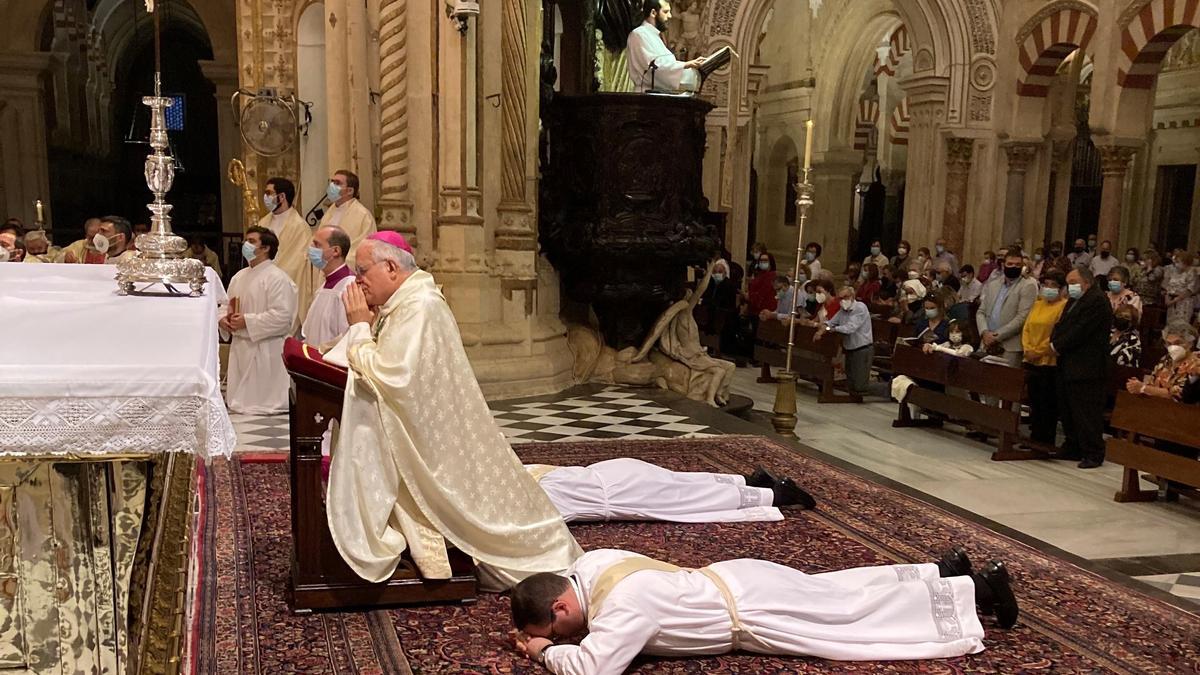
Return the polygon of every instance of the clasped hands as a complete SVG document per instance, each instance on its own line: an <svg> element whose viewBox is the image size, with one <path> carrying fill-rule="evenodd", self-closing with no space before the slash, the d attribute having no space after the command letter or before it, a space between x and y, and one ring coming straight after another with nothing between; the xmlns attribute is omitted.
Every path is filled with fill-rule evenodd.
<svg viewBox="0 0 1200 675"><path fill-rule="evenodd" d="M516 649L525 656L533 660L538 660L543 650L548 647L554 644L551 640L544 638L527 636L523 633L517 633L514 639Z"/></svg>
<svg viewBox="0 0 1200 675"><path fill-rule="evenodd" d="M357 283L351 283L346 289L342 296L343 303L346 313L348 324L352 325L362 322L369 324L373 323L375 314L368 305L364 293Z"/></svg>
<svg viewBox="0 0 1200 675"><path fill-rule="evenodd" d="M244 314L240 312L228 314L219 321L219 326L227 332L232 333L246 328L246 322Z"/></svg>

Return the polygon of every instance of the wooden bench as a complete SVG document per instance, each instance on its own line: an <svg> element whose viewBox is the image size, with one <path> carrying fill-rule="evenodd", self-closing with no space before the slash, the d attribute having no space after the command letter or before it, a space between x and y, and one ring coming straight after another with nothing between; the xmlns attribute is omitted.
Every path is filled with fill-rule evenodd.
<svg viewBox="0 0 1200 675"><path fill-rule="evenodd" d="M1152 501L1157 498L1157 490L1140 490L1139 471L1194 488L1200 488L1200 461L1165 451L1147 442L1160 441L1196 448L1200 447L1200 407L1119 391L1110 424L1118 433L1106 442L1106 460L1124 466L1122 486L1113 499L1119 502Z"/></svg>
<svg viewBox="0 0 1200 675"><path fill-rule="evenodd" d="M998 436L998 446L991 458L996 461L1033 459L1047 457L1045 452L1020 450L1016 446L1020 433L1020 404L1025 395L1025 370L939 353L925 354L919 346L898 343L893 354L892 366L894 375L905 375L918 382L899 403L898 417L893 423L893 427L941 426L942 420L915 418L909 406L915 406L945 415L953 420L967 423ZM955 396L920 386L921 381L969 391L970 398ZM990 405L981 401L984 396L999 399L1000 405Z"/></svg>
<svg viewBox="0 0 1200 675"><path fill-rule="evenodd" d="M898 339L910 337L914 334L914 327L908 324L891 322L886 316L878 316L872 315L872 330L874 341L874 367L882 374L890 375L892 371L892 357Z"/></svg>
<svg viewBox="0 0 1200 675"><path fill-rule="evenodd" d="M791 369L797 379L802 379L816 383L820 388L818 403L861 403L862 397L852 393L839 393L835 391L835 373L834 362L841 350L842 335L828 335L814 343L813 336L817 329L796 324ZM754 358L762 363L763 377L770 377L770 366L786 367L786 355L788 339L788 327L781 322L775 321L760 322L755 342Z"/></svg>

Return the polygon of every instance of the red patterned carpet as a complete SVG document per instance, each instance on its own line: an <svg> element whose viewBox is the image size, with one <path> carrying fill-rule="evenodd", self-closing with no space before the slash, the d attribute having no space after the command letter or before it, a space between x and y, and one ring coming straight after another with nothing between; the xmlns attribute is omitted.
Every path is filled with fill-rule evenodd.
<svg viewBox="0 0 1200 675"><path fill-rule="evenodd" d="M584 464L620 456L641 458L672 469L746 473L759 462L796 479L820 500L819 511L796 514L779 523L680 525L656 523L615 523L572 527L583 548L622 547L692 567L731 557L759 557L813 572L863 565L927 561L954 542L963 542L976 560L999 558L1008 561L1022 608L1022 621L1014 631L989 630L985 653L943 661L838 663L806 658L771 658L740 655L691 660L644 660L634 672L705 673L893 672L966 673L1200 672L1200 617L1141 594L923 502L758 437L721 437L702 439L539 444L516 448L523 460L551 464ZM293 616L284 603L290 552L287 472L284 464L220 462L210 482L207 579L202 585L201 646L197 658L200 673L531 673L540 670L510 650L507 597L485 596L474 605Z"/></svg>

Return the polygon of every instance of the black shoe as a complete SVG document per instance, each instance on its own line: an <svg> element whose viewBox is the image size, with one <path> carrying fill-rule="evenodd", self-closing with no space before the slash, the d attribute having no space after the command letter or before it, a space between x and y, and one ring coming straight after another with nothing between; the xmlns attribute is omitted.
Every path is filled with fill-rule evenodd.
<svg viewBox="0 0 1200 675"><path fill-rule="evenodd" d="M1010 579L1005 563L994 560L989 562L982 572L971 575L975 583L976 601L982 608L991 607L990 612L994 614L1000 626L1005 629L1012 628L1017 621L1019 610L1015 596L1012 591Z"/></svg>
<svg viewBox="0 0 1200 675"><path fill-rule="evenodd" d="M1086 457L1078 462L1077 467L1081 469L1088 469L1097 468L1103 465L1103 459L1091 457Z"/></svg>
<svg viewBox="0 0 1200 675"><path fill-rule="evenodd" d="M966 576L970 576L973 570L971 562L964 548L960 546L956 546L945 552L937 562L940 577Z"/></svg>
<svg viewBox="0 0 1200 675"><path fill-rule="evenodd" d="M772 488L778 482L777 478L762 466L756 466L755 470L750 474L745 477L747 487Z"/></svg>
<svg viewBox="0 0 1200 675"><path fill-rule="evenodd" d="M798 506L803 510L810 510L816 507L816 500L808 493L802 489L790 478L783 478L775 483L772 489L774 496L772 505L778 507Z"/></svg>

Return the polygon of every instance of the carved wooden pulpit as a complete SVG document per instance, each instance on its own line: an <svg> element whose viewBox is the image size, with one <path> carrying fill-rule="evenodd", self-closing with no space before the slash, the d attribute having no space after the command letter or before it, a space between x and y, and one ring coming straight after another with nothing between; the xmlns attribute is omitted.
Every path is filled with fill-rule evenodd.
<svg viewBox="0 0 1200 675"><path fill-rule="evenodd" d="M294 611L421 603L442 603L473 600L476 595L475 567L469 556L454 548L448 550L454 576L445 580L430 580L422 578L407 551L391 579L380 583L368 583L348 567L336 547L329 531L325 505L325 487L322 474L322 439L331 422L340 418L347 377L347 370L324 361L319 352L295 339L287 339L284 349L284 361L293 383L290 405L290 470L293 544L292 551L291 597Z"/></svg>

